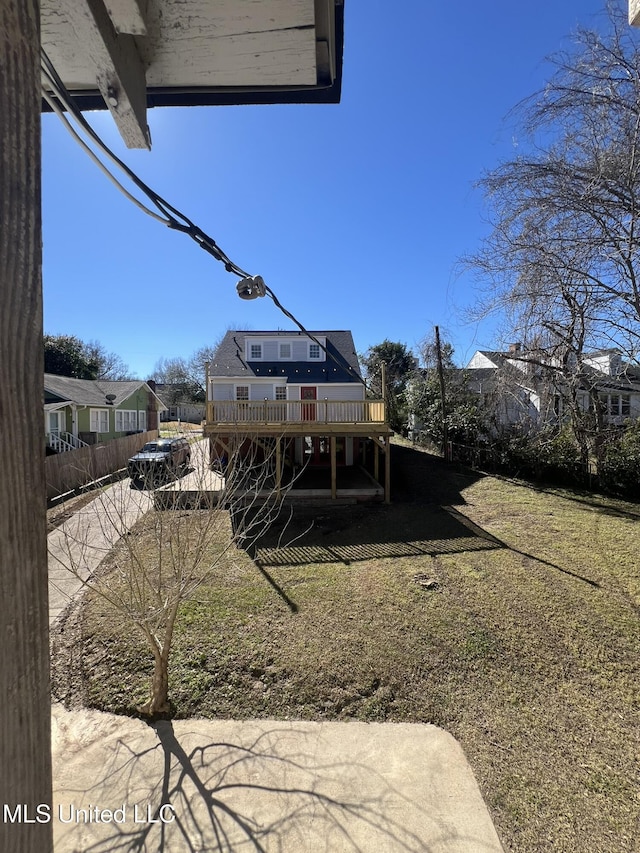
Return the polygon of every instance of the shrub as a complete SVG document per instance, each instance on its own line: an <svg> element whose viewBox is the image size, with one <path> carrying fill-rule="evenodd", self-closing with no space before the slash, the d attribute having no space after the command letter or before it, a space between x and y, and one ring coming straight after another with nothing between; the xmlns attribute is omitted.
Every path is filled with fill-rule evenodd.
<svg viewBox="0 0 640 853"><path fill-rule="evenodd" d="M626 424L625 429L614 436L606 443L598 474L601 487L606 490L630 498L640 498L640 421L634 421Z"/></svg>

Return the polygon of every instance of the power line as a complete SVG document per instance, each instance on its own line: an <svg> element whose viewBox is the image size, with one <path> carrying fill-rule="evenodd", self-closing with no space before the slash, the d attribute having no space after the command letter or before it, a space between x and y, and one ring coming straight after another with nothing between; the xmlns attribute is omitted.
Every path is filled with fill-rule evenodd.
<svg viewBox="0 0 640 853"><path fill-rule="evenodd" d="M252 276L232 261L210 236L179 210L163 198L150 187L113 152L88 122L70 94L45 51L41 48L42 96L60 119L69 133L120 192L146 214L170 228L188 235L202 248L223 264L227 271L241 277L237 287L240 298L251 299L268 295L278 309L294 323L305 335L322 349L326 355L360 382L368 389L367 382L346 362L341 361L289 311L283 306L272 289L266 285L260 276ZM123 185L64 114L65 109L83 132L102 154L127 176L130 181L149 199L159 212L153 211Z"/></svg>

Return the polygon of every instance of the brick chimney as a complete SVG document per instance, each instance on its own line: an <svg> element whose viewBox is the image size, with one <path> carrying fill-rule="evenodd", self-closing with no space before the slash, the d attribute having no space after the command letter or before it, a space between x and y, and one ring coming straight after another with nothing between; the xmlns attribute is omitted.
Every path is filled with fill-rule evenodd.
<svg viewBox="0 0 640 853"><path fill-rule="evenodd" d="M147 411L147 430L158 430L158 412L157 412L155 400L149 395ZM145 382L153 392L156 393L156 381L149 379Z"/></svg>

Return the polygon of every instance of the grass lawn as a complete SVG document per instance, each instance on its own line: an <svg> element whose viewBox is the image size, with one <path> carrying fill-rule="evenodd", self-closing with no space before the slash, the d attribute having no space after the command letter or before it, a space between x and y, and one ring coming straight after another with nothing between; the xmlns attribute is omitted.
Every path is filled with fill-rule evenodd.
<svg viewBox="0 0 640 853"><path fill-rule="evenodd" d="M640 506L581 493L541 489L445 466L441 459L398 445L394 449L394 504L386 506L299 509L286 531L274 527L252 558L243 551L182 609L172 656L171 691L176 716L430 722L444 727L459 739L470 761L506 850L611 853L640 850ZM148 654L131 630L113 635L106 626L113 623L104 601L88 597L84 609L77 608L56 640L53 662L55 694L65 701L129 714L141 698L151 669ZM290 546L276 548L279 537Z"/></svg>

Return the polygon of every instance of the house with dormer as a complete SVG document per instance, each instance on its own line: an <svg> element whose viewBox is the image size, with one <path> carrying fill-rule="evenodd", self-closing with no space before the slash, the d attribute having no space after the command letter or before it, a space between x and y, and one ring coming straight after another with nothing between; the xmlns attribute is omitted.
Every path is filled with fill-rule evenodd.
<svg viewBox="0 0 640 853"><path fill-rule="evenodd" d="M220 344L208 369L206 415L204 431L210 442L212 464L237 455L237 447L253 455L261 449L277 460L275 475L277 489L291 472L314 471L319 490L335 498L345 496L346 472L369 471L378 487L374 496L389 500L391 430L387 420L385 400L368 398L351 332L342 330L302 332L281 331L228 331Z"/></svg>
<svg viewBox="0 0 640 853"><path fill-rule="evenodd" d="M559 424L569 416L569 396L574 393L577 407L584 413L595 412L597 406L603 427L621 427L627 420L640 418L640 369L623 359L619 351L613 348L583 353L579 360L574 357L561 369L558 361L543 354L525 351L519 344L512 344L506 352L479 350L473 355L465 370L468 388L480 395L484 409L492 414L497 427L510 427L516 425L535 428L547 424Z"/></svg>

